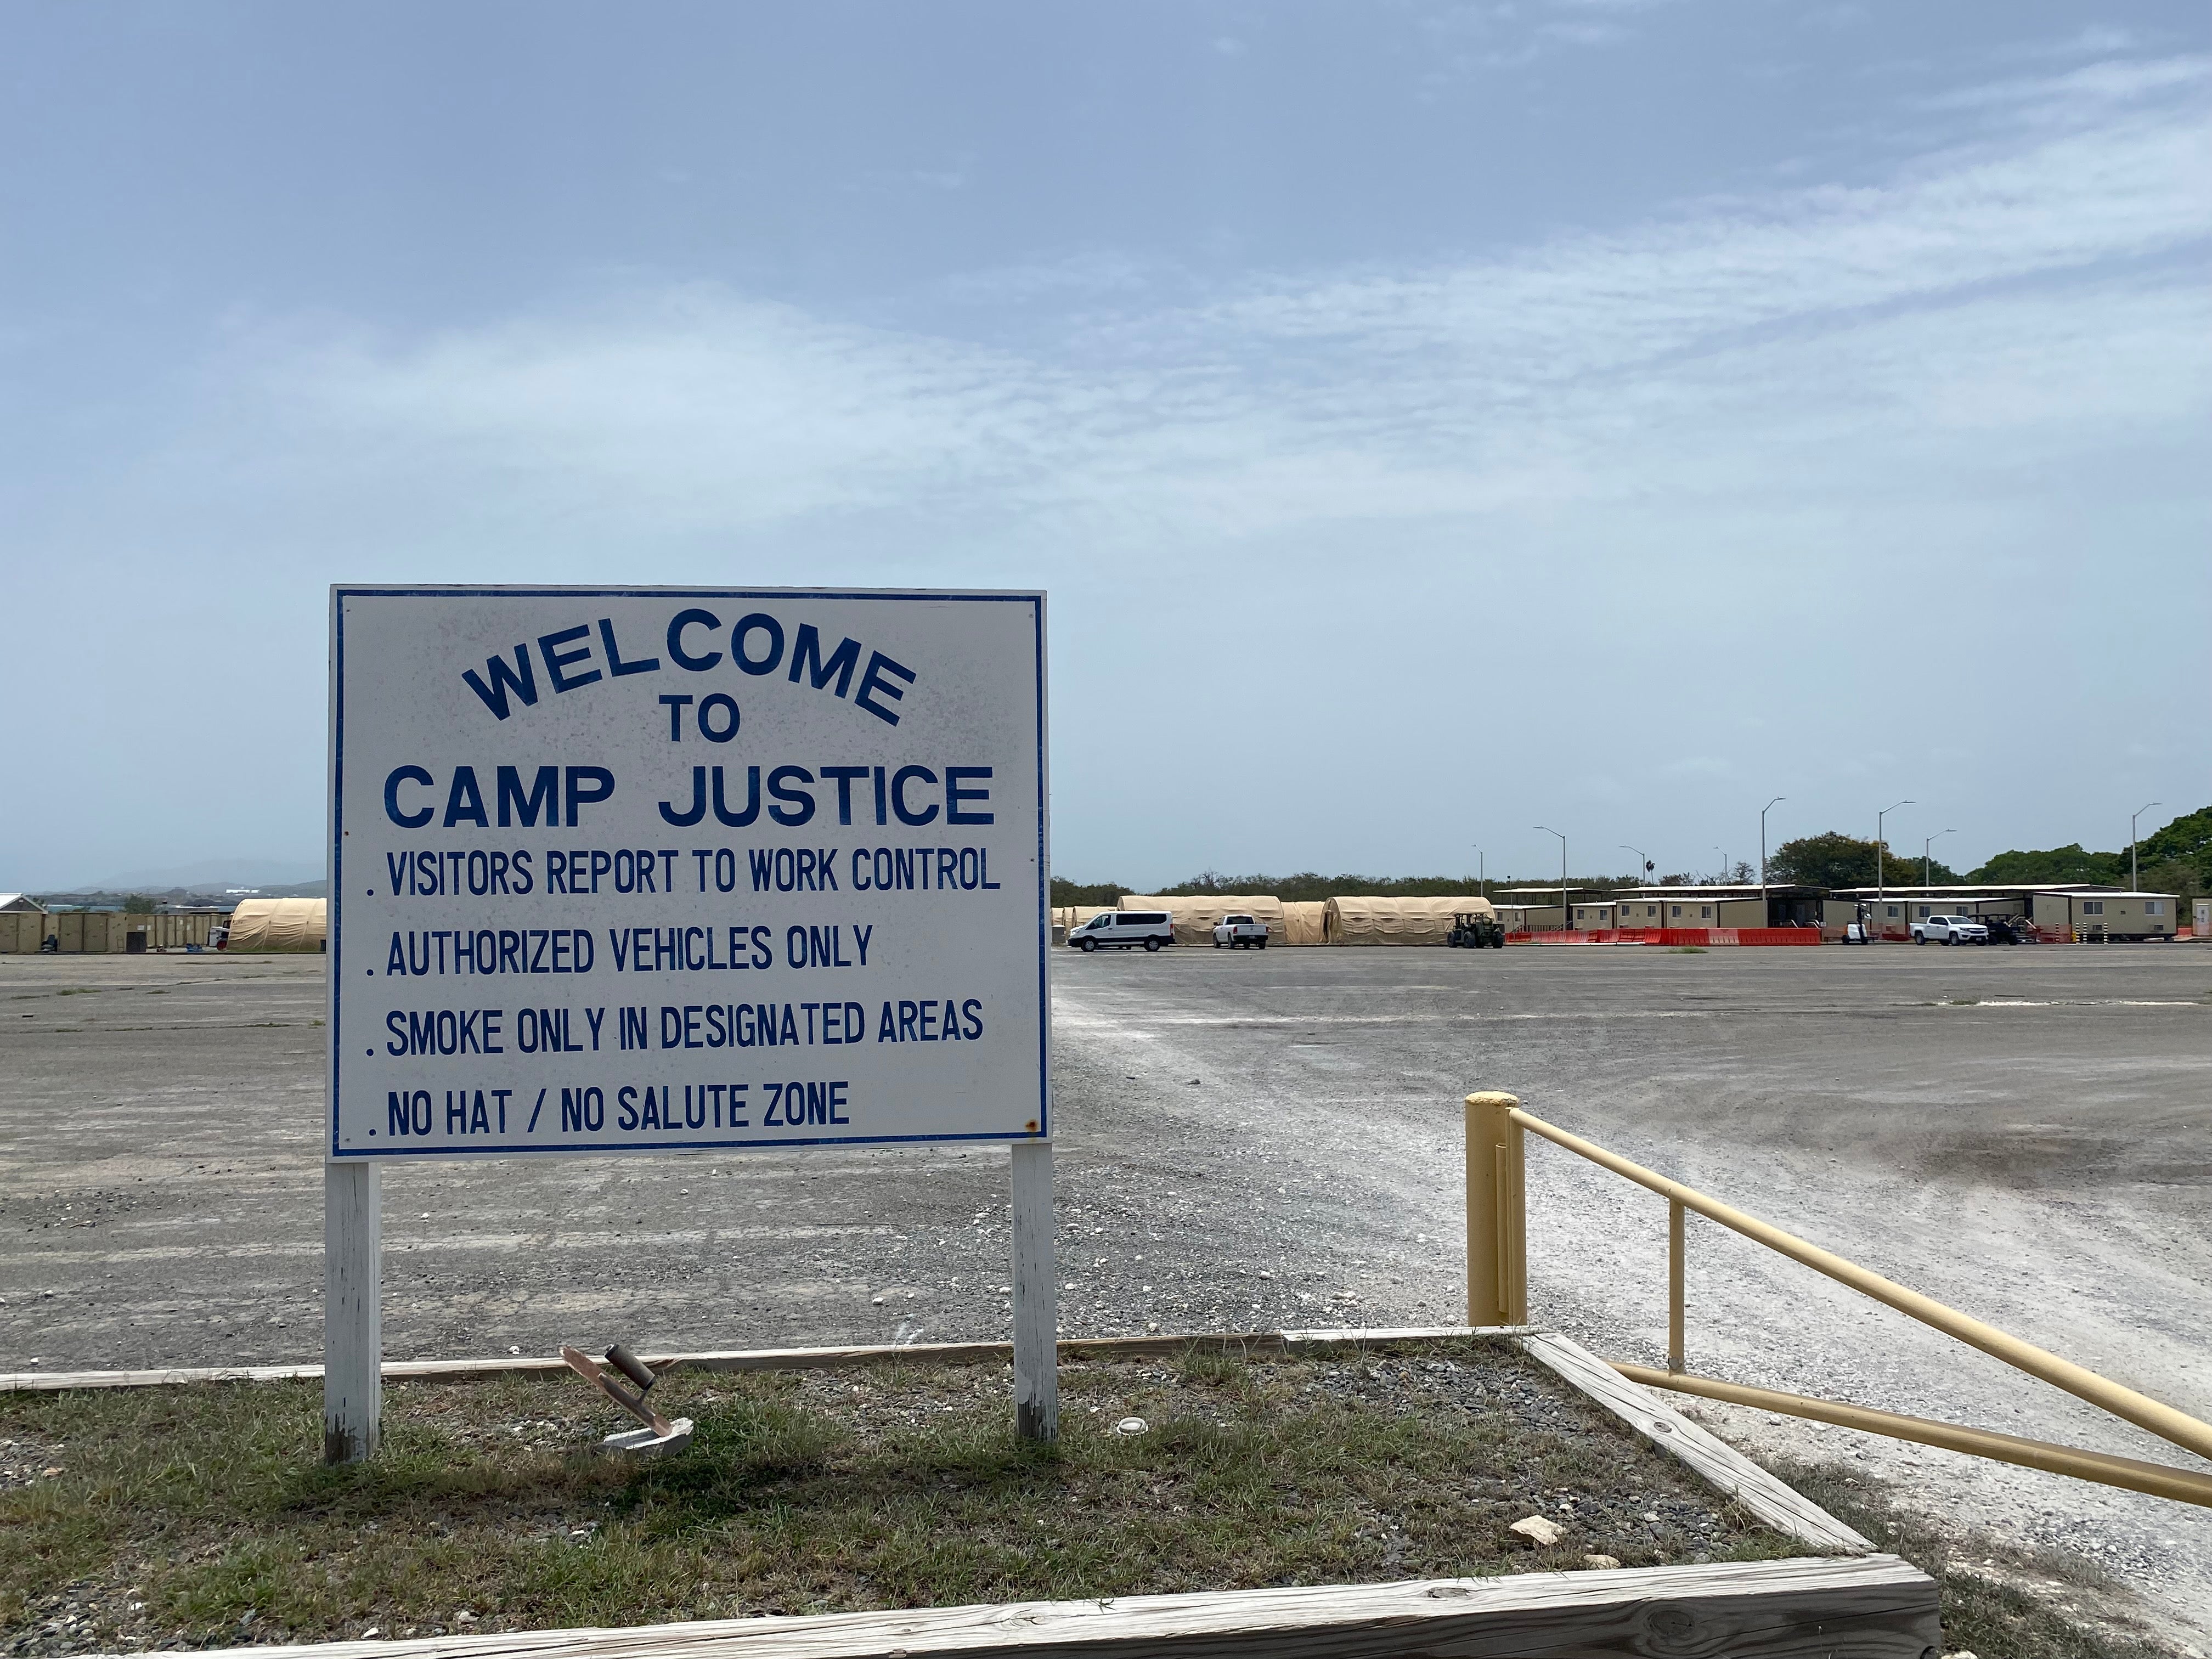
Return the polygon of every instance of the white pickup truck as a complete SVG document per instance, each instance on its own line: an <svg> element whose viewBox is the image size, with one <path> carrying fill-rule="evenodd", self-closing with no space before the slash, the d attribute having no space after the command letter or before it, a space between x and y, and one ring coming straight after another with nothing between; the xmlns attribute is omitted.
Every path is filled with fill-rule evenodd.
<svg viewBox="0 0 2212 1659"><path fill-rule="evenodd" d="M1216 948L1266 948L1269 933L1266 925L1250 915L1231 914L1224 916L1212 930L1213 943Z"/></svg>
<svg viewBox="0 0 2212 1659"><path fill-rule="evenodd" d="M1911 923L1910 931L1914 944L1923 945L1933 939L1942 945L1972 944L1985 945L1990 942L1990 933L1986 925L1972 918L1961 915L1935 915Z"/></svg>

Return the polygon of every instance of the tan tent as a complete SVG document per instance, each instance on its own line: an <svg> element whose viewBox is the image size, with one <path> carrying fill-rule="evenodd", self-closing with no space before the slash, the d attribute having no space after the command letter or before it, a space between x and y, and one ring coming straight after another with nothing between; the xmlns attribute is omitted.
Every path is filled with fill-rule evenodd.
<svg viewBox="0 0 2212 1659"><path fill-rule="evenodd" d="M1402 898L1340 896L1326 901L1324 925L1327 943L1334 945L1442 945L1447 942L1456 913L1492 911L1490 902L1478 896L1445 896Z"/></svg>
<svg viewBox="0 0 2212 1659"><path fill-rule="evenodd" d="M226 950L234 952L319 952L325 949L327 930L327 900L321 898L243 899L233 913Z"/></svg>
<svg viewBox="0 0 2212 1659"><path fill-rule="evenodd" d="M1124 895L1118 908L1122 910L1169 911L1174 917L1174 936L1177 945L1211 945L1213 927L1225 914L1249 914L1269 928L1271 943L1282 939L1287 931L1282 902L1273 896L1236 896L1210 895L1168 896Z"/></svg>
<svg viewBox="0 0 2212 1659"><path fill-rule="evenodd" d="M1317 945L1325 943L1325 924L1326 902L1285 902L1283 906L1285 919L1285 933L1281 943L1297 945Z"/></svg>

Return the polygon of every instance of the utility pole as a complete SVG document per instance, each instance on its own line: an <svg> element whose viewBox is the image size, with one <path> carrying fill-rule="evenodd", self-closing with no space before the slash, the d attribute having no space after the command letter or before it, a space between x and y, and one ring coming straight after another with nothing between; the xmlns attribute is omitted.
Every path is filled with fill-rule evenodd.
<svg viewBox="0 0 2212 1659"><path fill-rule="evenodd" d="M1759 876L1763 908L1766 908L1765 925L1772 925L1770 900L1767 890L1768 885L1766 825L1766 817L1772 805L1785 801L1787 798L1778 797L1769 802L1760 813L1760 837L1761 856L1759 866Z"/></svg>
<svg viewBox="0 0 2212 1659"><path fill-rule="evenodd" d="M1931 883L1931 854L1932 841L1956 831L1953 829L1948 829L1923 839L1923 890L1929 889Z"/></svg>
<svg viewBox="0 0 2212 1659"><path fill-rule="evenodd" d="M1638 848L1624 843L1620 845L1622 850L1628 850L1637 854L1642 865L1643 884L1649 886L1656 866L1649 856ZM1615 926L1620 927L1626 905L1617 903L1614 913Z"/></svg>
<svg viewBox="0 0 2212 1659"><path fill-rule="evenodd" d="M1561 842L1562 875L1561 894L1562 932L1566 931L1569 923L1567 876L1567 841L1564 834L1547 826L1537 825L1533 827L1559 837Z"/></svg>
<svg viewBox="0 0 2212 1659"><path fill-rule="evenodd" d="M1482 896L1486 900L1487 896L1486 882L1486 855L1478 844L1474 848L1478 852L1480 890Z"/></svg>
<svg viewBox="0 0 2212 1659"><path fill-rule="evenodd" d="M1877 902L1881 904L1886 898L1886 876L1884 864L1883 823L1888 811L1899 810L1902 806L1917 804L1910 799L1893 804L1878 813L1876 844L1877 863Z"/></svg>
<svg viewBox="0 0 2212 1659"><path fill-rule="evenodd" d="M2136 823L2142 812L2162 804L2154 801L2145 805L2130 817L2130 890L2140 890L2137 854Z"/></svg>

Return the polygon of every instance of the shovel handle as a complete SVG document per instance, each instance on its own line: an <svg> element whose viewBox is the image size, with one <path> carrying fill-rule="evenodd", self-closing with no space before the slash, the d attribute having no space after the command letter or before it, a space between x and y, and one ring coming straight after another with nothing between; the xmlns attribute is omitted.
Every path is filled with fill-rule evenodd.
<svg viewBox="0 0 2212 1659"><path fill-rule="evenodd" d="M623 1345L617 1343L609 1346L605 1356L608 1362L618 1369L637 1386L641 1391L649 1390L659 1379L657 1375Z"/></svg>
<svg viewBox="0 0 2212 1659"><path fill-rule="evenodd" d="M604 1373L588 1356L566 1344L560 1350L562 1359L578 1374L603 1391L608 1397L653 1430L657 1435L665 1437L674 1432L671 1423L637 1395L633 1394Z"/></svg>

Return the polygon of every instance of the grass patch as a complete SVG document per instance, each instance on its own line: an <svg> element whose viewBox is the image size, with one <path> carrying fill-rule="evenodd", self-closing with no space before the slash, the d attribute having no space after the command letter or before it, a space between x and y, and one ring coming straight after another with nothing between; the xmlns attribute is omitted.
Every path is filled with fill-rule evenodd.
<svg viewBox="0 0 2212 1659"><path fill-rule="evenodd" d="M2187 1650L2159 1644L2115 1580L2094 1561L2051 1552L2027 1551L1981 1539L1965 1540L1894 1502L1886 1484L1845 1474L1833 1465L1765 1459L1781 1478L1873 1541L1917 1565L1941 1584L1945 1649L1969 1650L1988 1659L2174 1659Z"/></svg>
<svg viewBox="0 0 2212 1659"><path fill-rule="evenodd" d="M1079 1364L1063 1368L1063 1438L1044 1449L1013 1438L1005 1366L671 1378L655 1395L698 1424L688 1453L638 1467L611 1462L592 1449L619 1422L574 1382L398 1383L388 1388L383 1453L366 1468L319 1468L319 1390L313 1385L233 1385L0 1397L0 1636L15 1653L46 1653L489 1630L1581 1568L1594 1553L1632 1565L1786 1556L1803 1550L1754 1522L1511 1348L1474 1342L1399 1357L1363 1351L1262 1364L1194 1352L1178 1362ZM1541 1551L1507 1529L1531 1512L1560 1522L1566 1536ZM1140 1436L1111 1431L1131 1415L1150 1425Z"/></svg>
<svg viewBox="0 0 2212 1659"><path fill-rule="evenodd" d="M1684 945L1668 948L1668 954L1706 954L1706 947Z"/></svg>

